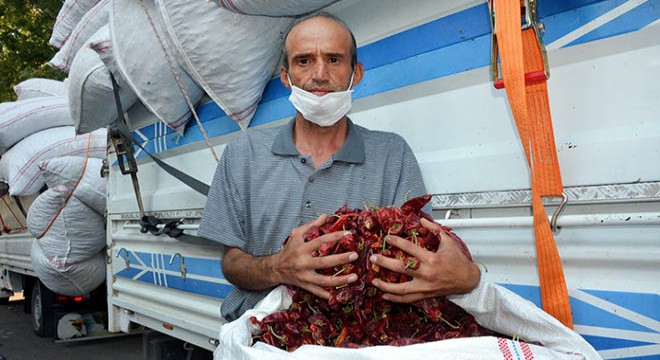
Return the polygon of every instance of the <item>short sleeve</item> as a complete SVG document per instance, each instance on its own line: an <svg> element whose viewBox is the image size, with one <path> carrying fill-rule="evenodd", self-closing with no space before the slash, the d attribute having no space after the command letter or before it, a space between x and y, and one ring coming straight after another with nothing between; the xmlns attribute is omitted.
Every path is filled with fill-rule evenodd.
<svg viewBox="0 0 660 360"><path fill-rule="evenodd" d="M239 166L244 163L234 155L241 152L234 151L231 143L225 149L216 169L199 226L198 235L207 239L218 242L227 246L234 247L244 250L246 246L245 223L245 201L240 197L241 192L239 188L241 184L240 177L243 173Z"/></svg>
<svg viewBox="0 0 660 360"><path fill-rule="evenodd" d="M403 156L401 170L396 192L396 199L410 199L427 194L427 192L419 165L415 156L412 150L402 137L403 147ZM430 202L422 209L430 215L432 208Z"/></svg>

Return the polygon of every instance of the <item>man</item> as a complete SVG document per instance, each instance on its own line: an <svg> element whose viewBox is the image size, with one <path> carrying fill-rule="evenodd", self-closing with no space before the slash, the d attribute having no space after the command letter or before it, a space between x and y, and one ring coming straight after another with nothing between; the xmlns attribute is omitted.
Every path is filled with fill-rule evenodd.
<svg viewBox="0 0 660 360"><path fill-rule="evenodd" d="M418 165L410 148L400 136L390 133L371 131L353 124L346 115L350 109L351 89L363 79L364 68L357 60L356 40L343 22L329 14L318 14L298 21L285 37L284 64L280 70L282 84L293 91L290 98L297 111L296 117L288 124L277 128L253 129L232 139L225 149L215 174L199 230L199 235L224 244L225 250L222 265L223 274L236 287L223 302L221 313L228 320L233 320L252 307L278 284L296 285L326 299L330 296L327 287L340 286L357 280L356 274L332 276L319 275L315 270L345 264L357 259L358 255L353 252L322 257L311 257L321 243L339 241L343 232L327 234L305 244L303 237L308 227L323 224L328 216L346 203L350 207L401 205L406 199L421 195L426 192ZM445 241L437 254L415 247L404 239L392 236L390 242L420 259L422 265L414 272L403 268L401 262L377 256L370 259L378 265L413 276L413 280L403 284L391 284L377 280L373 284L388 293L386 297L393 301L409 302L432 296L469 292L479 283L479 269L466 258L452 241ZM438 226L425 221L427 227Z"/></svg>

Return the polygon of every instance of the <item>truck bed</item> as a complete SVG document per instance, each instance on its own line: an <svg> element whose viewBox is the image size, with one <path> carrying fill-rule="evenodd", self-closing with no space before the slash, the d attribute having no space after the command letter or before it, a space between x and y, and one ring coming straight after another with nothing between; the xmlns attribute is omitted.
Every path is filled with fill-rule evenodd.
<svg viewBox="0 0 660 360"><path fill-rule="evenodd" d="M660 357L660 168L660 120L658 116L660 31L657 1L586 1L548 2L539 10L550 64L549 94L559 159L569 205L556 222L560 228L556 236L574 312L575 328L607 359L650 359ZM531 214L528 168L503 91L494 90L489 76L490 32L487 6L482 1L419 1L413 6L394 1L344 1L329 6L353 28L366 69L365 82L356 88L351 120L370 129L397 132L409 142L419 162L428 190L433 196L433 218L453 228L465 241L482 267L483 279L501 284L539 305L539 286ZM220 272L222 248L193 246L162 235L158 237L139 233L137 205L130 177L121 175L115 164L109 174L109 230L111 326L121 329L134 321L213 350L222 324L218 307L230 286ZM135 135L144 139L143 146L170 164L209 184L216 164L197 124L191 122L182 138L148 115L131 118ZM184 219L187 232L194 234L206 199L168 175L138 150L139 178L146 211L163 219ZM272 79L250 127L269 126L286 122L295 114L278 79ZM198 106L199 116L219 154L229 137L241 130L213 102ZM548 200L547 207L549 217L559 203ZM187 269L185 281L180 267L185 263Z"/></svg>
<svg viewBox="0 0 660 360"><path fill-rule="evenodd" d="M24 232L25 233L11 234L2 234L0 237L0 267L19 273L32 276L36 276L31 263L31 248L32 244L35 239L31 234Z"/></svg>

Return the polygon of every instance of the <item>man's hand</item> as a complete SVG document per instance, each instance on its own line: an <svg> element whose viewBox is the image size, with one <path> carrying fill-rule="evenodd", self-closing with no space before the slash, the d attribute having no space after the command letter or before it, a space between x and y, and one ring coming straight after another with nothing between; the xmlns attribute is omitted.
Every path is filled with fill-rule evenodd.
<svg viewBox="0 0 660 360"><path fill-rule="evenodd" d="M332 276L322 275L316 272L317 269L331 268L335 266L339 266L357 260L358 256L356 252L329 255L320 257L313 257L312 253L324 243L337 243L343 236L350 235L340 231L320 236L308 242L304 242L304 235L313 226L319 227L325 223L328 216L324 214L312 222L293 229L282 251L275 255L276 261L275 270L280 282L300 287L320 297L328 299L330 294L325 288L348 284L357 280L357 274Z"/></svg>
<svg viewBox="0 0 660 360"><path fill-rule="evenodd" d="M324 287L335 287L357 281L357 275L329 276L319 274L314 270L343 265L354 261L358 258L358 254L354 252L317 257L313 257L312 253L324 243L334 243L340 240L345 235L343 231L326 234L308 242L304 242L304 234L313 226L320 226L326 222L328 216L324 214L312 222L293 229L285 246L279 253L268 256L253 256L237 248L226 248L222 263L222 271L226 278L233 284L241 288L249 290L264 290L280 284L289 284L303 288L322 298L328 299L330 294Z"/></svg>
<svg viewBox="0 0 660 360"><path fill-rule="evenodd" d="M414 270L407 269L403 261L386 257L381 255L371 255L370 262L393 271L411 276L413 280L402 283L388 283L380 279L374 279L373 285L385 292L383 298L395 302L410 303L421 299L447 295L468 293L478 285L480 278L480 269L464 255L459 245L442 229L440 225L422 218L422 226L433 231L439 231L441 238L440 245L437 252L431 252L405 239L395 236L388 236L388 244L396 246L408 254L417 258L420 262L420 267Z"/></svg>

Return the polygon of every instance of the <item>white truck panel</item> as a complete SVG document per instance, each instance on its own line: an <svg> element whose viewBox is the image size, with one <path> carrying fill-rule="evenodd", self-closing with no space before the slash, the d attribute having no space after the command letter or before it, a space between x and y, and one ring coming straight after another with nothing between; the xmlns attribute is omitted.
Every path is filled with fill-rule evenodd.
<svg viewBox="0 0 660 360"><path fill-rule="evenodd" d="M36 239L28 233L19 233L17 234L3 234L0 240L0 264L7 269L19 273L27 275L36 276L33 269L30 256L32 243Z"/></svg>
<svg viewBox="0 0 660 360"><path fill-rule="evenodd" d="M639 359L660 356L660 172L659 62L660 54L657 1L576 0L569 2L548 2L543 17L551 75L548 87L558 154L569 205L556 223L561 228L556 237L572 302L576 329L607 358ZM356 88L351 119L363 126L402 134L417 155L429 193L433 193L434 218L451 227L465 240L482 268L485 280L499 283L540 305L527 164L504 93L492 88L488 66L490 37L487 13L483 1L417 1L413 5L393 0L379 1L344 0L328 7L353 27L367 71L363 82ZM109 230L111 326L124 330L131 321L161 330L163 323L172 324L181 337L211 350L222 322L217 311L225 292L231 288L219 270L223 250L140 233L135 226L139 216L131 180L112 165L109 180ZM191 123L182 138L151 119L135 115L133 131L147 149L175 167L209 184L216 164L197 124ZM182 219L193 234L206 201L137 151L140 186L146 212L164 219ZM269 85L251 126L272 126L288 120L294 113L276 78ZM201 104L197 109L218 155L229 138L239 130L214 104ZM425 45L454 35L456 40L434 48ZM424 33L448 25L448 33ZM187 270L184 282L179 260L184 258ZM548 200L550 215L557 202ZM410 51L403 56L391 49Z"/></svg>

